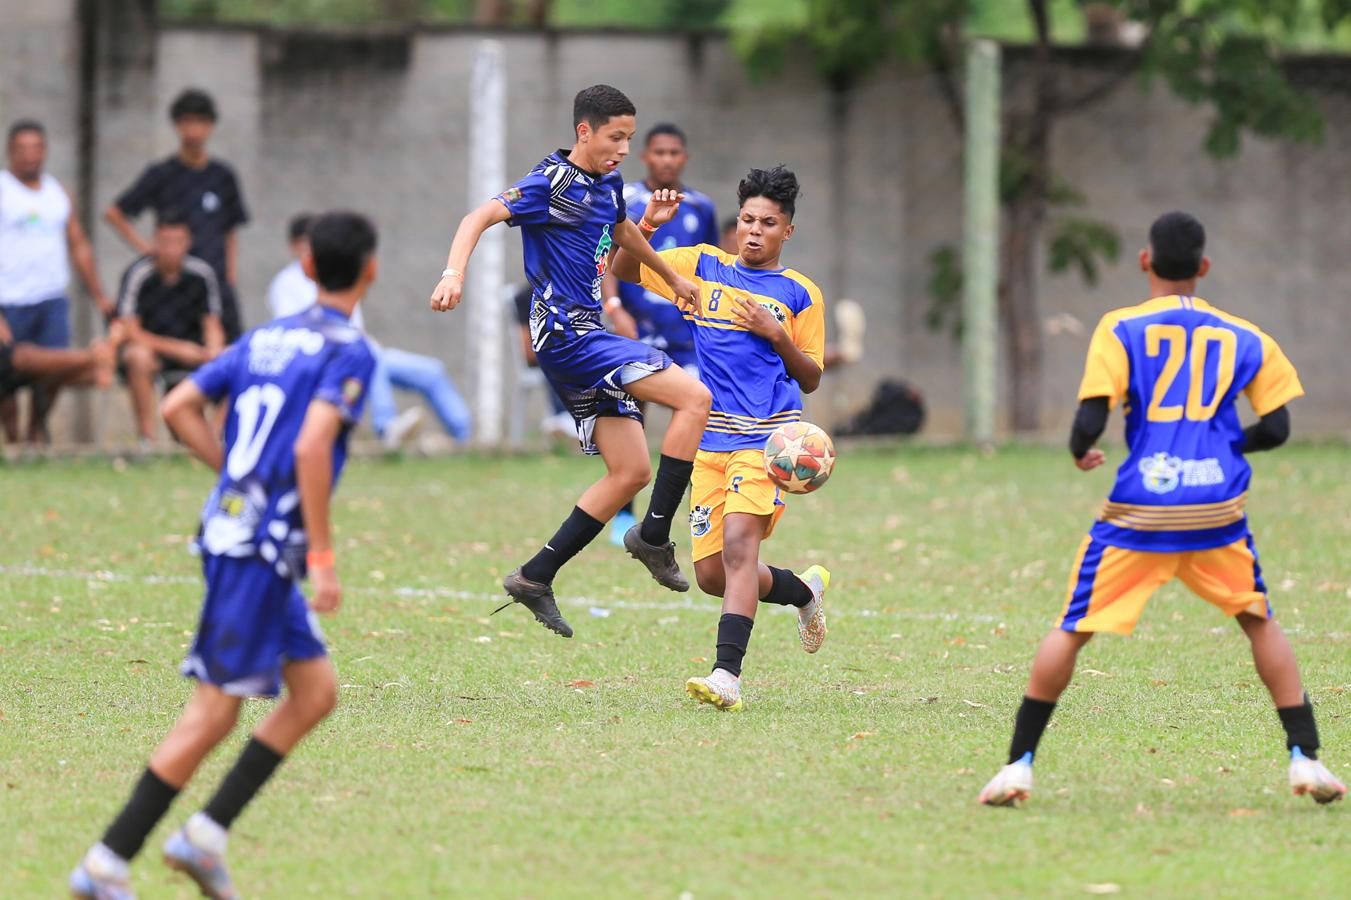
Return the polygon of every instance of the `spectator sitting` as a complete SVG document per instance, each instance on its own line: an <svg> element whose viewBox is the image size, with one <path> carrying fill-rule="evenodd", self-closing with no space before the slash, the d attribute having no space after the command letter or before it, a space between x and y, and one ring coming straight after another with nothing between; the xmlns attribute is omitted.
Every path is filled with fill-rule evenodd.
<svg viewBox="0 0 1351 900"><path fill-rule="evenodd" d="M113 338L95 340L87 349L51 348L28 342L17 342L5 318L0 314L0 400L7 400L18 390L37 381L58 386L92 385L106 387L111 384L114 365L114 342L120 333L120 328L113 328Z"/></svg>
<svg viewBox="0 0 1351 900"><path fill-rule="evenodd" d="M400 413L394 399L393 388L398 387L421 394L432 408L447 433L457 442L467 441L471 435L471 417L469 409L438 359L378 344L372 338L376 351L376 367L369 389L372 428L388 450L396 450L415 434L422 420L422 409L412 407ZM307 213L292 218L288 229L289 245L293 260L275 275L268 289L268 303L274 318L293 315L315 304L318 286L304 274L300 260L309 250L307 234L311 218ZM361 312L357 306L351 319L356 328L366 331Z"/></svg>
<svg viewBox="0 0 1351 900"><path fill-rule="evenodd" d="M157 418L154 385L155 376L161 376L166 388L172 387L201 365L217 356L225 347L219 284L212 266L188 253L192 234L184 221L168 214L157 222L150 254L135 261L123 275L117 312L126 329L127 339L121 358L133 405L140 439L147 443L154 440Z"/></svg>

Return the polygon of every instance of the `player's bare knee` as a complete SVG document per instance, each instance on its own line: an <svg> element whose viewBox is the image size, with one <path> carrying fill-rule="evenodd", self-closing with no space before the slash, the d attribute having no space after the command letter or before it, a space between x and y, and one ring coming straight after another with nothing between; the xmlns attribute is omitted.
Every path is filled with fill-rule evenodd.
<svg viewBox="0 0 1351 900"><path fill-rule="evenodd" d="M722 597L725 593L725 575L720 567L701 567L696 564L695 569L696 581L701 592L709 596Z"/></svg>
<svg viewBox="0 0 1351 900"><path fill-rule="evenodd" d="M712 407L712 394L708 387L701 382L696 381L690 392L690 396L684 410L705 420L707 419Z"/></svg>
<svg viewBox="0 0 1351 900"><path fill-rule="evenodd" d="M729 571L738 571L758 565L758 543L749 537L737 537L725 539L722 555L724 575Z"/></svg>
<svg viewBox="0 0 1351 900"><path fill-rule="evenodd" d="M635 495L645 487L652 479L652 469L650 461L645 457L627 460L622 464L611 469L609 475L618 481L623 491L631 495Z"/></svg>

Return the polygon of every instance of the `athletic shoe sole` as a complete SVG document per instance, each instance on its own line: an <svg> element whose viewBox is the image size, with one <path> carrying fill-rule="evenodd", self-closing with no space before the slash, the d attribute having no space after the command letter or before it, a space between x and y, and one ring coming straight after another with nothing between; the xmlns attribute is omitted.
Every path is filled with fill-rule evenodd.
<svg viewBox="0 0 1351 900"><path fill-rule="evenodd" d="M558 608L551 586L539 584L526 579L521 573L520 569L515 569L503 580L503 588L512 600L495 610L494 614L514 602L526 607L543 627L565 638L571 638L574 632L572 628L562 616Z"/></svg>
<svg viewBox="0 0 1351 900"><path fill-rule="evenodd" d="M727 705L721 696L705 683L697 679L691 678L686 683L686 691L689 696L701 703L713 706L720 711L729 712L737 712L743 710L743 704L740 698L733 704Z"/></svg>

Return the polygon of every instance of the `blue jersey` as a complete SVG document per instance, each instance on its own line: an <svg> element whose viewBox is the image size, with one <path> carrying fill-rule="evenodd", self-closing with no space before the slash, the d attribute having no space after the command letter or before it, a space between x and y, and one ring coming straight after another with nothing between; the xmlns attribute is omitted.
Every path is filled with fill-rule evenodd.
<svg viewBox="0 0 1351 900"><path fill-rule="evenodd" d="M567 151L559 150L546 157L529 174L496 197L511 213L508 224L522 229L525 271L534 291L529 326L536 351L555 335L570 337L601 329L601 286L614 242L614 227L625 219L622 178L617 171L604 175L586 172L567 159Z"/></svg>
<svg viewBox="0 0 1351 900"><path fill-rule="evenodd" d="M1091 535L1108 545L1144 551L1181 552L1226 546L1248 535L1245 504L1251 470L1242 453L1243 431L1237 407L1239 395L1246 395L1259 417L1304 394L1296 372L1276 342L1252 324L1213 307L1202 299L1173 295L1107 313L1093 334L1079 398L1105 397L1125 404L1125 437L1129 450L1103 512Z"/></svg>
<svg viewBox="0 0 1351 900"><path fill-rule="evenodd" d="M746 299L767 309L787 332L796 346L819 366L823 365L825 338L824 302L819 288L795 269L753 269L742 265L738 258L708 244L663 251L661 255L676 273L699 284L702 301L702 314L687 313L696 341L700 379L712 392L712 410L699 448L713 453L763 448L768 435L782 424L799 421L802 413L802 392L769 341L747 330L736 321L737 300ZM641 267L641 285L663 296L673 298L671 289L650 267Z"/></svg>
<svg viewBox="0 0 1351 900"><path fill-rule="evenodd" d="M285 577L301 576L306 545L296 479L294 447L311 403L318 400L336 406L345 425L334 448L333 471L334 485L344 467L349 431L360 420L376 359L369 341L338 311L318 304L292 316L280 318L245 335L220 356L196 371L191 377L202 392L213 401L230 398L225 433L226 462L218 483L202 512L201 548L209 555L236 557L261 556Z"/></svg>
<svg viewBox="0 0 1351 900"><path fill-rule="evenodd" d="M619 282L619 295L626 309L637 321L640 338L668 352L682 365L695 360L693 334L680 309L660 295L628 282ZM657 229L650 241L655 250L661 251L701 244L718 245L720 237L715 207L710 197L686 187L681 187L685 197L675 218ZM625 184L624 197L629 218L636 222L643 216L654 192L642 181Z"/></svg>

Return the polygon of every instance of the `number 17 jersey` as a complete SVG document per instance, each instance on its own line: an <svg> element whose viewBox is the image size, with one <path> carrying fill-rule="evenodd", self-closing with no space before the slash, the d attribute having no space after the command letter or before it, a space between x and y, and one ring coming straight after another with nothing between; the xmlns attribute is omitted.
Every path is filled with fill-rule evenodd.
<svg viewBox="0 0 1351 900"><path fill-rule="evenodd" d="M1108 502L1090 534L1108 545L1143 551L1182 552L1226 546L1249 534L1244 505L1252 471L1242 452L1244 437L1236 401L1244 393L1259 417L1304 394L1296 371L1274 340L1249 322L1219 310L1200 298L1172 295L1110 312L1101 320L1092 338L1078 398L1106 397L1113 406L1124 402L1127 457L1121 466Z"/></svg>
<svg viewBox="0 0 1351 900"><path fill-rule="evenodd" d="M201 392L214 402L228 397L229 410L225 431L225 466L202 514L201 549L210 555L236 557L260 556L284 577L301 577L306 546L296 478L295 445L312 401L328 402L337 409L344 424L333 449L333 485L338 479L345 463L348 435L361 417L375 360L369 341L340 311L316 304L299 313L276 320L249 333L191 376Z"/></svg>

